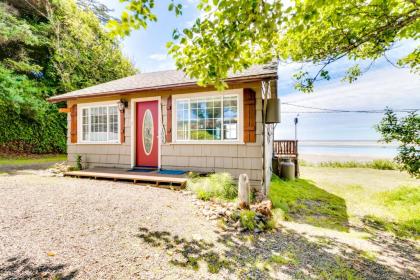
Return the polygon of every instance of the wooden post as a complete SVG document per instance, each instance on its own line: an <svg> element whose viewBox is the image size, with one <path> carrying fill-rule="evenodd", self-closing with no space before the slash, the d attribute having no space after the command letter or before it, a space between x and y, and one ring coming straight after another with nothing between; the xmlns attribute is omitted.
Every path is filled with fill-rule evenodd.
<svg viewBox="0 0 420 280"><path fill-rule="evenodd" d="M239 207L243 209L249 209L250 201L250 184L249 179L247 174L241 174L239 175L238 184L238 193L239 203Z"/></svg>

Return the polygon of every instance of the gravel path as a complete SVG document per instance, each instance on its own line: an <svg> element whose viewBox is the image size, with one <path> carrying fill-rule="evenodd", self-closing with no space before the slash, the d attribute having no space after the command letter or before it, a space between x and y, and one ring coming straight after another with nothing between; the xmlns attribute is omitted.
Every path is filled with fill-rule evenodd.
<svg viewBox="0 0 420 280"><path fill-rule="evenodd" d="M142 231L145 227L150 231L169 232L182 238L190 239L194 236L199 236L210 242L215 240L214 228L195 209L189 198L173 191L117 182L17 174L0 176L0 279L9 277L14 278L25 276L48 278L60 272L62 278L95 279L128 278L145 279L183 279L212 278L213 275L198 274L194 271L171 265L166 252L150 245L142 239Z"/></svg>
<svg viewBox="0 0 420 280"><path fill-rule="evenodd" d="M184 193L127 183L106 181L44 176L49 173L36 171L37 175L19 172L11 175L0 175L0 279L249 279L402 279L420 279L419 242L399 239L383 233L374 233L368 238L350 240L352 233L336 233L329 230L291 223L281 223L279 231L257 235L239 234L218 229L216 221L207 221L192 197ZM367 254L371 249L374 256Z"/></svg>

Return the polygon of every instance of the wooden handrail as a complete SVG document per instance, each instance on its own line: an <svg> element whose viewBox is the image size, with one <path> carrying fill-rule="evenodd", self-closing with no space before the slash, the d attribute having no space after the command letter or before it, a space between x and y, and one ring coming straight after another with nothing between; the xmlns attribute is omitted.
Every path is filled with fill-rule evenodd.
<svg viewBox="0 0 420 280"><path fill-rule="evenodd" d="M297 156L298 154L298 141L296 140L274 140L273 145L273 152L276 157L280 156L289 155Z"/></svg>

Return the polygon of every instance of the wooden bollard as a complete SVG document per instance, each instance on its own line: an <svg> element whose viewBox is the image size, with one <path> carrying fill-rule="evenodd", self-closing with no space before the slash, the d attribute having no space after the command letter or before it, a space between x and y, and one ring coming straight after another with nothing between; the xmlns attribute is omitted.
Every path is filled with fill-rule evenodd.
<svg viewBox="0 0 420 280"><path fill-rule="evenodd" d="M239 175L238 184L238 189L239 207L242 209L249 209L250 201L250 182L247 174L241 174Z"/></svg>

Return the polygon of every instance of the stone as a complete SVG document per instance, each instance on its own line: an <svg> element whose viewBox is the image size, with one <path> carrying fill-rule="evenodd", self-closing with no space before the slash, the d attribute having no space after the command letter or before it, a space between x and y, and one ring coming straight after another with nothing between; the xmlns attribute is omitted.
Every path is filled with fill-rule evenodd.
<svg viewBox="0 0 420 280"><path fill-rule="evenodd" d="M239 228L240 226L240 221L238 221L234 223L233 226L235 228Z"/></svg>
<svg viewBox="0 0 420 280"><path fill-rule="evenodd" d="M239 227L238 230L238 232L242 233L246 231L247 231L247 229L242 227Z"/></svg>
<svg viewBox="0 0 420 280"><path fill-rule="evenodd" d="M220 216L224 216L226 214L226 210L222 208L218 210L218 215Z"/></svg>
<svg viewBox="0 0 420 280"><path fill-rule="evenodd" d="M255 210L256 212L261 214L267 217L272 217L272 211L271 213L272 207L272 202L269 200L264 200L256 205Z"/></svg>

